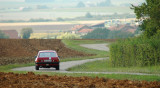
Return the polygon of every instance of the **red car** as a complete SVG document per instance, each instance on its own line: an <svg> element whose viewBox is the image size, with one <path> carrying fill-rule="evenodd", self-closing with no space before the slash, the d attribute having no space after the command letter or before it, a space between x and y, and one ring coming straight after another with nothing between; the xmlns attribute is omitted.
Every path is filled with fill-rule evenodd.
<svg viewBox="0 0 160 88"><path fill-rule="evenodd" d="M56 51L50 50L41 50L43 51L39 51L37 57L36 55L35 64L35 69L38 70L40 69L38 68L48 68L53 67L57 69L55 70L59 70L60 65L59 67L60 59L58 55L57 55Z"/></svg>

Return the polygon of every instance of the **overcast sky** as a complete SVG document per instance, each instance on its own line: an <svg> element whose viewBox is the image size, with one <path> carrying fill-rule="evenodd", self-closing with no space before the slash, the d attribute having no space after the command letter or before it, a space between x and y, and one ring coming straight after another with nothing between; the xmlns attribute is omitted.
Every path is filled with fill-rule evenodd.
<svg viewBox="0 0 160 88"><path fill-rule="evenodd" d="M138 3L146 1L144 0L112 0L110 1L114 4L116 4L129 3L129 4L132 3L133 4L134 3ZM24 2L26 0L0 0L0 2L2 2L6 1L4 2L8 1L13 2L17 1L20 2ZM97 0L98 2L101 1L105 1L103 0ZM79 0L77 0L77 1L78 1ZM86 0L86 1L87 1L88 0Z"/></svg>

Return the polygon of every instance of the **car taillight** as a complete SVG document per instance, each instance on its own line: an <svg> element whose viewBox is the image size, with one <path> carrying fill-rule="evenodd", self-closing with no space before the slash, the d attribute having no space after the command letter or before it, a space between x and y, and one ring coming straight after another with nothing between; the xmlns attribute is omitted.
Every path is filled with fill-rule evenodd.
<svg viewBox="0 0 160 88"><path fill-rule="evenodd" d="M43 62L43 60L38 60L35 62Z"/></svg>
<svg viewBox="0 0 160 88"><path fill-rule="evenodd" d="M59 62L59 60L57 59L55 60L53 61L55 62Z"/></svg>

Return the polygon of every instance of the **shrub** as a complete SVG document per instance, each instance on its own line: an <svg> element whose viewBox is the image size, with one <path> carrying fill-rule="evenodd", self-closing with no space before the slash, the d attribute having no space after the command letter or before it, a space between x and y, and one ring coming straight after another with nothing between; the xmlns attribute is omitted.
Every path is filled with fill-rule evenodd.
<svg viewBox="0 0 160 88"><path fill-rule="evenodd" d="M124 40L120 40L115 43L111 44L110 49L110 56L112 64L115 67L119 66L122 67L139 66L143 66L158 65L160 62L160 41L159 39L160 37L154 36L156 37L153 37L149 39L142 37L132 38Z"/></svg>

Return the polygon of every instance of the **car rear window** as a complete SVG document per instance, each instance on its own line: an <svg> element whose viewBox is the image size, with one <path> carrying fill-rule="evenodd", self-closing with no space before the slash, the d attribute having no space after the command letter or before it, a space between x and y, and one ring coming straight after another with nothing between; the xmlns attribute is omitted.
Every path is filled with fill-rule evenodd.
<svg viewBox="0 0 160 88"><path fill-rule="evenodd" d="M41 52L39 55L39 57L56 57L56 53L52 52Z"/></svg>

